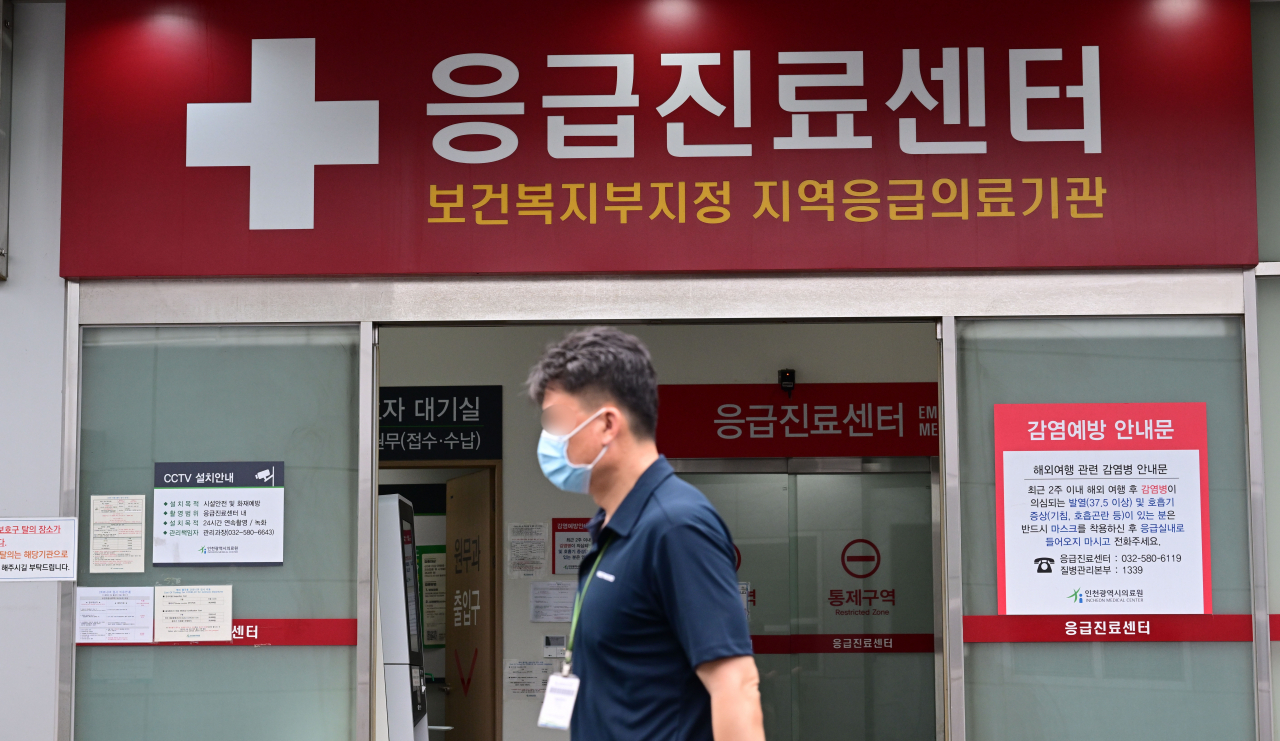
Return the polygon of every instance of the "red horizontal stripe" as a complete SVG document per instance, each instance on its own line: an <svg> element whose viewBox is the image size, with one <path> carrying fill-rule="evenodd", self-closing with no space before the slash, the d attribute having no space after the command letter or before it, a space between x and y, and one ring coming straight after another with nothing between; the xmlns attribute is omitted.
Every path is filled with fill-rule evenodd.
<svg viewBox="0 0 1280 741"><path fill-rule="evenodd" d="M932 653L934 649L934 634L805 634L801 635L752 635L753 650L755 654L861 653Z"/></svg>
<svg viewBox="0 0 1280 741"><path fill-rule="evenodd" d="M132 643L98 644L77 644L82 645L111 645L115 646L160 645L273 646L356 646L357 624L356 619L233 619L233 641L189 642L170 642L147 644Z"/></svg>
<svg viewBox="0 0 1280 741"><path fill-rule="evenodd" d="M244 626L244 637L235 636L234 645L325 646L355 646L357 637L357 621L353 619L279 619L233 620L233 626ZM258 627L256 639L251 636L250 630L254 626Z"/></svg>
<svg viewBox="0 0 1280 741"><path fill-rule="evenodd" d="M1046 642L1184 641L1203 642L1252 640L1252 618L1246 614L1212 615L1158 615L965 615L963 622L964 641L980 643ZM1103 623L1105 632L1098 632L1098 623ZM1089 623L1088 634L1083 631L1083 623ZM1146 633L1141 624L1146 623Z"/></svg>

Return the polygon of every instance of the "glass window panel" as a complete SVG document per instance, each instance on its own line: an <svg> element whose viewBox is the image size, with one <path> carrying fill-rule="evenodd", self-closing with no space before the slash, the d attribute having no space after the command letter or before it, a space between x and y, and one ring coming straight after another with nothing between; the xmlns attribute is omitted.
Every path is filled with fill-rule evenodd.
<svg viewBox="0 0 1280 741"><path fill-rule="evenodd" d="M993 407L997 403L1134 402L1207 402L1208 409L1210 509L1214 612L1222 614L1249 612L1247 489L1241 323L1238 318L1044 319L963 321L957 323L964 604L967 614L996 614ZM1073 644L973 644L964 646L968 737L988 740L1042 738L1068 741L1104 738L1176 739L1253 737L1252 651L1249 643Z"/></svg>
<svg viewBox="0 0 1280 741"><path fill-rule="evenodd" d="M1280 575L1280 278L1258 278L1257 285L1258 336L1261 414L1266 492L1267 534L1269 587L1268 591L1269 611L1273 614L1280 613L1280 587L1275 586ZM1280 651L1275 640L1280 637L1272 633L1273 679L1280 668ZM1280 692L1273 692L1273 717L1280 721ZM1271 12L1268 21L1270 28L1280 28L1280 14Z"/></svg>
<svg viewBox="0 0 1280 741"><path fill-rule="evenodd" d="M1273 583L1280 574L1280 278L1260 278L1257 282L1260 383L1261 416L1263 432L1268 542L1268 572ZM1268 592L1271 613L1280 613L1280 588L1272 588ZM1280 692L1276 696L1280 701Z"/></svg>
<svg viewBox="0 0 1280 741"><path fill-rule="evenodd" d="M87 523L91 496L103 494L147 494L146 572L129 574L90 574L88 528L81 526L80 586L147 586L161 584L233 584L233 618L355 618L358 332L356 327L202 327L194 328L85 328L82 358L80 514ZM209 740L350 739L354 720L355 647L83 646L76 651L75 737L86 741ZM286 464L283 566L222 566L152 567L150 543L154 462L281 460Z"/></svg>

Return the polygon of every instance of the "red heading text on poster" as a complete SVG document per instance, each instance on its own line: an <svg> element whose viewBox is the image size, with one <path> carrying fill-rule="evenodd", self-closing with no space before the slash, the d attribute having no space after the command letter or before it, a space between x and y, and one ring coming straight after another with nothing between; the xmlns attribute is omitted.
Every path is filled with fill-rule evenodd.
<svg viewBox="0 0 1280 741"><path fill-rule="evenodd" d="M777 385L763 384L715 385L660 385L658 443L661 452L671 458L834 457L873 456L938 456L939 425L937 385L930 383L828 384L798 384L789 395Z"/></svg>

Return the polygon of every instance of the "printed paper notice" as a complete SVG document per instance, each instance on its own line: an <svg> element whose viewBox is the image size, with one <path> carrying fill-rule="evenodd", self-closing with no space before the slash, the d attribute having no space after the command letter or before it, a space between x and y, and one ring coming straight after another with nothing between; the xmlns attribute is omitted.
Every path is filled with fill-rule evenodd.
<svg viewBox="0 0 1280 741"><path fill-rule="evenodd" d="M566 623L571 622L577 586L576 582L566 581L552 581L548 582L531 582L531 596L530 600L531 622L543 622Z"/></svg>
<svg viewBox="0 0 1280 741"><path fill-rule="evenodd" d="M557 662L545 660L510 660L506 662L504 677L504 688L506 697L517 698L539 699L545 691L548 677L552 672Z"/></svg>
<svg viewBox="0 0 1280 741"><path fill-rule="evenodd" d="M448 611L447 597L445 584L446 576L446 559L445 546L418 546L422 584L421 594L424 630L423 639L424 647L443 647L445 642L445 634Z"/></svg>
<svg viewBox="0 0 1280 741"><path fill-rule="evenodd" d="M531 578L544 575L547 561L547 523L510 523L508 527L508 576L512 578Z"/></svg>
<svg viewBox="0 0 1280 741"><path fill-rule="evenodd" d="M1201 403L1139 403L1127 404L996 405L998 602L1000 614L1207 614L1212 612L1207 467L1206 406Z"/></svg>
<svg viewBox="0 0 1280 741"><path fill-rule="evenodd" d="M0 581L20 580L39 581L76 581L77 518L0 518Z"/></svg>
<svg viewBox="0 0 1280 741"><path fill-rule="evenodd" d="M91 497L91 540L90 573L142 573L145 568L145 525L146 495L97 495Z"/></svg>
<svg viewBox="0 0 1280 741"><path fill-rule="evenodd" d="M207 642L232 640L232 585L202 585L196 586L155 587L155 632L154 639L156 643L198 641Z"/></svg>
<svg viewBox="0 0 1280 741"><path fill-rule="evenodd" d="M76 643L151 643L153 635L154 605L154 587L127 587L109 588L77 587L76 625Z"/></svg>

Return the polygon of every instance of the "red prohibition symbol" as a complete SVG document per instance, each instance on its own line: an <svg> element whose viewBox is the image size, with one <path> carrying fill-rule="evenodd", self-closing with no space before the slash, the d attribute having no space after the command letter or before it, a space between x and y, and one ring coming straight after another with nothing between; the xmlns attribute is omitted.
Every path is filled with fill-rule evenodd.
<svg viewBox="0 0 1280 741"><path fill-rule="evenodd" d="M846 545L841 554L841 565L849 575L859 579L868 578L877 571L881 563L881 554L875 544L865 539L855 539ZM866 552L866 548L870 548L870 553Z"/></svg>
<svg viewBox="0 0 1280 741"><path fill-rule="evenodd" d="M742 560L742 556L741 552L738 547L734 543L735 559L735 572L739 570L741 566Z"/></svg>

